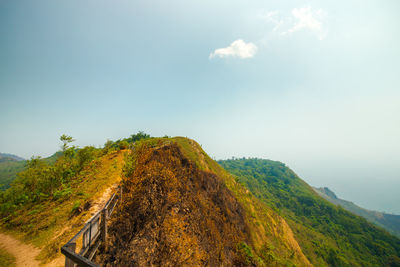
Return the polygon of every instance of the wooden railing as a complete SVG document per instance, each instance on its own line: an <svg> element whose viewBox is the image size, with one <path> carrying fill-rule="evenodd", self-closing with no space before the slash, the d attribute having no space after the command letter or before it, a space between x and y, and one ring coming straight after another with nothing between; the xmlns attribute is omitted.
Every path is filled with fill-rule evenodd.
<svg viewBox="0 0 400 267"><path fill-rule="evenodd" d="M99 266L91 261L100 245L101 244L107 246L106 239L107 241L107 222L118 202L122 202L122 187L118 187L118 191L112 195L103 208L94 215L73 238L66 243L61 249L61 252L66 256L65 267L84 266L97 267ZM80 248L76 246L80 244ZM82 242L79 242L81 238ZM79 252L76 251L78 248Z"/></svg>

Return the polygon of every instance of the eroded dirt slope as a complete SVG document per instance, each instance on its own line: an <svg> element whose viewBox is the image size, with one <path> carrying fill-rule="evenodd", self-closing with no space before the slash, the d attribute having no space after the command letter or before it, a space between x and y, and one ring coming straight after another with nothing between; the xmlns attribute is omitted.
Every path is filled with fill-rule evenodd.
<svg viewBox="0 0 400 267"><path fill-rule="evenodd" d="M244 210L223 183L213 173L201 171L184 157L177 145L173 144L152 149L140 147L135 162L136 167L131 175L123 180L124 186L124 201L115 214L118 215L112 220L109 230L109 247L96 259L104 264L116 264L116 266L148 266L152 265L161 266L218 266L247 265L246 260L238 249L238 245L248 242L249 233L245 223Z"/></svg>

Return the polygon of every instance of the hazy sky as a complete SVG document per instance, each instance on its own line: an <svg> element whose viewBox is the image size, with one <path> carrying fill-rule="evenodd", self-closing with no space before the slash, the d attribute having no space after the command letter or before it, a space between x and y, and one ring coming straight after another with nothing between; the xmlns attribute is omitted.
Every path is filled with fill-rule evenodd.
<svg viewBox="0 0 400 267"><path fill-rule="evenodd" d="M311 185L330 187L339 196L371 209L400 213L400 21L398 0L298 1L235 0L105 1L100 0L34 1L3 0L0 5L0 151L16 154L27 158L33 155L49 156L59 148L59 136L65 132L77 139L76 145L101 145L108 139L119 139L141 130L154 135L188 136L198 141L213 158L221 159L233 156L259 157L283 161Z"/></svg>

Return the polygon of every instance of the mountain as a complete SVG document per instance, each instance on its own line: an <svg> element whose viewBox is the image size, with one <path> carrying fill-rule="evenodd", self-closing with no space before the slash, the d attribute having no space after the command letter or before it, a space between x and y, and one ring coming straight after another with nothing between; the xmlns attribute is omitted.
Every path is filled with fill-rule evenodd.
<svg viewBox="0 0 400 267"><path fill-rule="evenodd" d="M283 163L275 161L259 159L244 159L237 159L218 161L219 164L235 176L238 182L244 185L259 199L279 213L286 220L293 231L294 235L306 257L316 266L400 266L400 239L375 226L366 220L347 211L340 207L334 205L318 195L314 190Z"/></svg>
<svg viewBox="0 0 400 267"><path fill-rule="evenodd" d="M123 200L114 213L109 229L110 247L98 253L97 262L102 265L109 263L121 266L130 266L135 263L146 265L157 265L264 266L310 266L286 221L269 207L258 200L244 187L207 155L195 141L184 138L146 138L133 143L126 140L109 142L101 149L86 147L76 151L67 148L52 166L42 159L31 160L25 170L18 177L10 188L0 194L0 229L17 235L41 249L38 259L45 264L61 258L60 247L76 234L90 216L104 204L117 183L123 186Z"/></svg>
<svg viewBox="0 0 400 267"><path fill-rule="evenodd" d="M128 161L126 175L123 179L124 189L124 203L116 210L116 214L109 228L109 243L113 245L98 255L98 261L104 265L117 266L270 266L310 266L309 262L302 252L290 228L282 217L253 197L247 189L235 182L234 178L224 170L204 152L198 144L192 140L178 137L169 139L152 139L135 147L135 152Z"/></svg>
<svg viewBox="0 0 400 267"><path fill-rule="evenodd" d="M24 159L18 156L12 154L4 153L0 153L0 164L1 162L10 161L23 161Z"/></svg>
<svg viewBox="0 0 400 267"><path fill-rule="evenodd" d="M373 211L362 208L358 206L352 202L341 199L336 196L336 194L326 187L317 188L313 186L313 188L319 195L333 204L338 205L351 212L362 217L375 224L385 229L400 238L400 215L396 215L384 213L383 212Z"/></svg>
<svg viewBox="0 0 400 267"><path fill-rule="evenodd" d="M60 247L76 234L90 217L103 206L118 184L123 188L122 200L114 210L108 226L108 247L101 246L95 258L98 264L104 266L319 266L400 266L400 240L363 219L348 212L326 201L282 163L262 160L237 160L216 162L209 157L195 141L183 137L167 138L154 138L144 135L139 137L107 142L103 148L85 147L78 150L66 144L60 156L51 164L42 159L31 159L10 188L0 194L0 229L33 244L41 250L37 259L43 264L52 264L59 259L62 265L64 259L60 253Z"/></svg>

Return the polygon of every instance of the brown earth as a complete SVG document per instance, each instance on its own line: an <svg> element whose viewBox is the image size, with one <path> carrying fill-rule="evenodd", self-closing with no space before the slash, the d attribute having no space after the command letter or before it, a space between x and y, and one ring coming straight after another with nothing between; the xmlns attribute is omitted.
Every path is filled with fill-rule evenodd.
<svg viewBox="0 0 400 267"><path fill-rule="evenodd" d="M124 202L119 207L109 227L108 247L99 253L96 260L104 265L131 266L244 266L249 264L238 249L238 245L249 242L249 235L244 216L244 210L223 183L215 174L199 170L196 166L185 158L176 144L151 149L146 147L139 148L135 161L136 167L130 177L123 179L124 191Z"/></svg>

